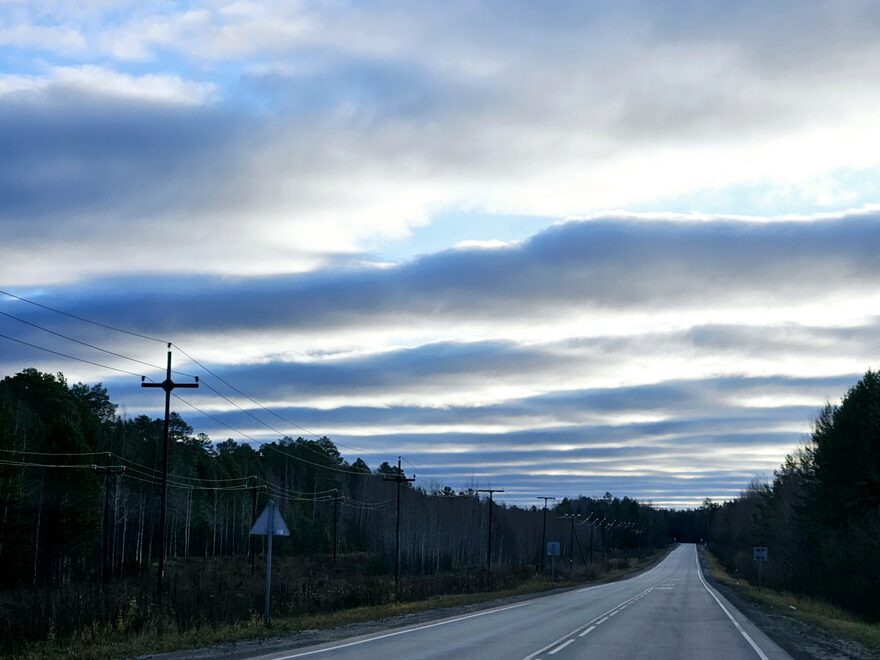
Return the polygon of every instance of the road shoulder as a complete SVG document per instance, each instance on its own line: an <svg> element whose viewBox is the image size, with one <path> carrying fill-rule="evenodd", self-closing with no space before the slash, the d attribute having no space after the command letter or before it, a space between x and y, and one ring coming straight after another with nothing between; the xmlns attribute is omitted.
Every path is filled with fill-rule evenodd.
<svg viewBox="0 0 880 660"><path fill-rule="evenodd" d="M734 588L720 582L712 577L707 565L704 549L700 546L699 553L700 564L706 581L770 638L796 660L872 660L877 657L868 649L858 642L837 637L762 603L757 602L743 595Z"/></svg>
<svg viewBox="0 0 880 660"><path fill-rule="evenodd" d="M548 590L492 599L466 605L429 609L372 620L353 623L327 628L303 630L281 636L228 642L198 649L137 656L137 660L236 660L264 655L378 633L386 632L460 616L583 588L629 579L651 570L664 560L675 546L671 546L649 563L624 574L608 579L586 582Z"/></svg>

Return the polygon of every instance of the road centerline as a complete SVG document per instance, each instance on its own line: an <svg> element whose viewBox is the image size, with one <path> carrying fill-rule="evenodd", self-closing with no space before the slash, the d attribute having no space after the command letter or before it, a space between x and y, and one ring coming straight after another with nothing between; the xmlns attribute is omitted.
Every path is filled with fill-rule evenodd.
<svg viewBox="0 0 880 660"><path fill-rule="evenodd" d="M271 660L286 660L333 651L393 637L450 624L482 616L526 606L532 604L534 600L515 604L462 616L412 628L400 630L325 648L306 651L289 655L275 657Z"/></svg>

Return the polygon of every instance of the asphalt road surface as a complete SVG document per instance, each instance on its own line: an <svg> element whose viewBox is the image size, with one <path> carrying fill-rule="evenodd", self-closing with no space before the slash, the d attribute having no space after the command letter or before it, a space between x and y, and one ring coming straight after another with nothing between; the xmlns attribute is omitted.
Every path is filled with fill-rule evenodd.
<svg viewBox="0 0 880 660"><path fill-rule="evenodd" d="M768 660L792 658L706 583L700 570L695 545L680 545L652 570L626 580L546 596L471 614L310 647L260 656L261 660L291 660L295 658L338 658L363 660L397 658L416 660L461 658L485 660L564 660L576 658L611 660L653 659Z"/></svg>

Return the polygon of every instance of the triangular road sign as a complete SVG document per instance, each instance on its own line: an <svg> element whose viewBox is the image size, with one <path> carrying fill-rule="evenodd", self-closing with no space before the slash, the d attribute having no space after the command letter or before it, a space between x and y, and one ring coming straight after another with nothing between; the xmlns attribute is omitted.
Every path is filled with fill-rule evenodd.
<svg viewBox="0 0 880 660"><path fill-rule="evenodd" d="M270 500L257 519L250 531L251 535L270 535L270 517L272 520L272 529L271 534L274 536L290 536L289 530L279 511L273 500Z"/></svg>

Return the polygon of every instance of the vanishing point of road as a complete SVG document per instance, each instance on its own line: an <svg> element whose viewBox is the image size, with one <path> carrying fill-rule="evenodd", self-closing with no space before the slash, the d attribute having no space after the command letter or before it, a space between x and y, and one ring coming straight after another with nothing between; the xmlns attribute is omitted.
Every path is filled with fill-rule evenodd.
<svg viewBox="0 0 880 660"><path fill-rule="evenodd" d="M408 660L447 660L454 658L489 660L565 660L584 657L605 660L657 659L772 660L792 658L706 582L699 566L696 545L679 545L655 568L629 579L535 598L509 605L427 623L264 656L259 660L292 660L296 658L335 658L365 660L404 657Z"/></svg>

